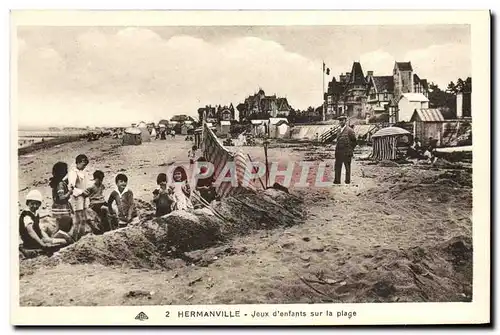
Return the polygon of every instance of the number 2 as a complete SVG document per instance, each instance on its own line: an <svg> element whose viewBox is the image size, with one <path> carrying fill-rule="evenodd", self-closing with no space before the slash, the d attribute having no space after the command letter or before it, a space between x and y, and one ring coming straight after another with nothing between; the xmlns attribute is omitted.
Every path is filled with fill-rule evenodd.
<svg viewBox="0 0 500 335"><path fill-rule="evenodd" d="M167 317L168 318L170 313L171 312L167 311L165 317Z"/></svg>

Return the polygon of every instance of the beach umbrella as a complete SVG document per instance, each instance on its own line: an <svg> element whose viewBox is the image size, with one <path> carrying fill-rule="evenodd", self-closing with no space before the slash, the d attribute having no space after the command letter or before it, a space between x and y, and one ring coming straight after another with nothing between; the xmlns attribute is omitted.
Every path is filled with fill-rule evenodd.
<svg viewBox="0 0 500 335"><path fill-rule="evenodd" d="M374 134L373 133L372 138L390 136L406 135L411 134L410 132L402 128L396 127L385 127L378 131Z"/></svg>

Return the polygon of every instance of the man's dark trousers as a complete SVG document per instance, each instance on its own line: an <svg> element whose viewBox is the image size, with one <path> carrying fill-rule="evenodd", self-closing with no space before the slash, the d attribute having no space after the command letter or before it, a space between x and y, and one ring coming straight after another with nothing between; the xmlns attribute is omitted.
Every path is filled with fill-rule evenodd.
<svg viewBox="0 0 500 335"><path fill-rule="evenodd" d="M342 168L342 165L346 166L345 167L345 183L348 184L350 183L351 171L351 163L352 157L348 156L340 156L335 158L335 172L334 183L336 184L340 184Z"/></svg>

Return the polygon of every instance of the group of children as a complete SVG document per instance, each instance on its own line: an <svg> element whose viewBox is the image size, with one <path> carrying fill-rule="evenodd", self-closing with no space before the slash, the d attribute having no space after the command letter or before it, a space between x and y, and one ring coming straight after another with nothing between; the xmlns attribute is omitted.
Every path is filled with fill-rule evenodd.
<svg viewBox="0 0 500 335"><path fill-rule="evenodd" d="M127 226L135 221L138 217L133 192L127 187L128 179L126 175L120 173L115 178L116 189L111 192L106 202L104 195L104 173L97 169L93 174L93 184L88 178L86 168L89 163L88 157L84 155L77 155L74 166L70 170L65 162L57 162L53 167L49 185L52 191L52 215L56 223L56 230L51 235L45 230L40 228L40 218L38 210L42 204L42 195L37 189L29 192L26 198L26 209L21 212L19 220L19 230L22 241L22 249L40 250L52 252L77 241L90 230L94 234L99 234ZM216 194L213 177L200 178L196 181L195 192L191 191L186 170L181 166L177 166L173 172L170 184L165 173L160 173L157 177L157 187L153 193L153 202L156 208L156 216L160 217L176 210L190 210L200 206L206 205L216 200ZM194 146L189 155L193 166L196 150ZM202 166L199 172L206 173L206 167ZM201 157L196 162L206 162L205 158ZM196 200L193 206L193 196Z"/></svg>
<svg viewBox="0 0 500 335"><path fill-rule="evenodd" d="M436 157L437 140L429 136L428 143L427 147L423 146L418 137L415 137L411 145L408 149L407 153L408 157L413 158L420 159L424 159L431 163L435 162L437 158Z"/></svg>
<svg viewBox="0 0 500 335"><path fill-rule="evenodd" d="M181 166L177 166L174 170L172 176L173 181L169 185L166 174L160 173L157 177L157 183L158 187L153 192L153 199L156 209L156 216L159 217L170 213L176 210L190 210L210 204L217 199L216 191L214 185L214 181L213 177L200 178L196 181L195 192L192 192L191 187L188 182L186 170ZM203 165L206 159L201 157L195 160L203 166L199 167L199 173L203 175L207 172L207 167ZM194 159L190 162L194 165Z"/></svg>

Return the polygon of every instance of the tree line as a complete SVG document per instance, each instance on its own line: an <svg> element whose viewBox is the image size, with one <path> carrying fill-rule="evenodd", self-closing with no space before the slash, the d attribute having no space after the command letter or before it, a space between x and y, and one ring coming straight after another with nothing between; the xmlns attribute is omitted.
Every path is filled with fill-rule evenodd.
<svg viewBox="0 0 500 335"><path fill-rule="evenodd" d="M472 81L470 76L464 80L459 77L456 83L452 81L448 84L447 88L443 91L438 85L433 82L429 84L429 92L428 94L429 104L431 108L443 108L448 110L452 112L452 113L456 113L456 95L459 93L470 93L472 90Z"/></svg>
<svg viewBox="0 0 500 335"><path fill-rule="evenodd" d="M470 93L472 90L472 82L471 77L467 77L465 81L463 79L459 78L455 84L452 80L448 85L446 91L453 94L462 93Z"/></svg>

